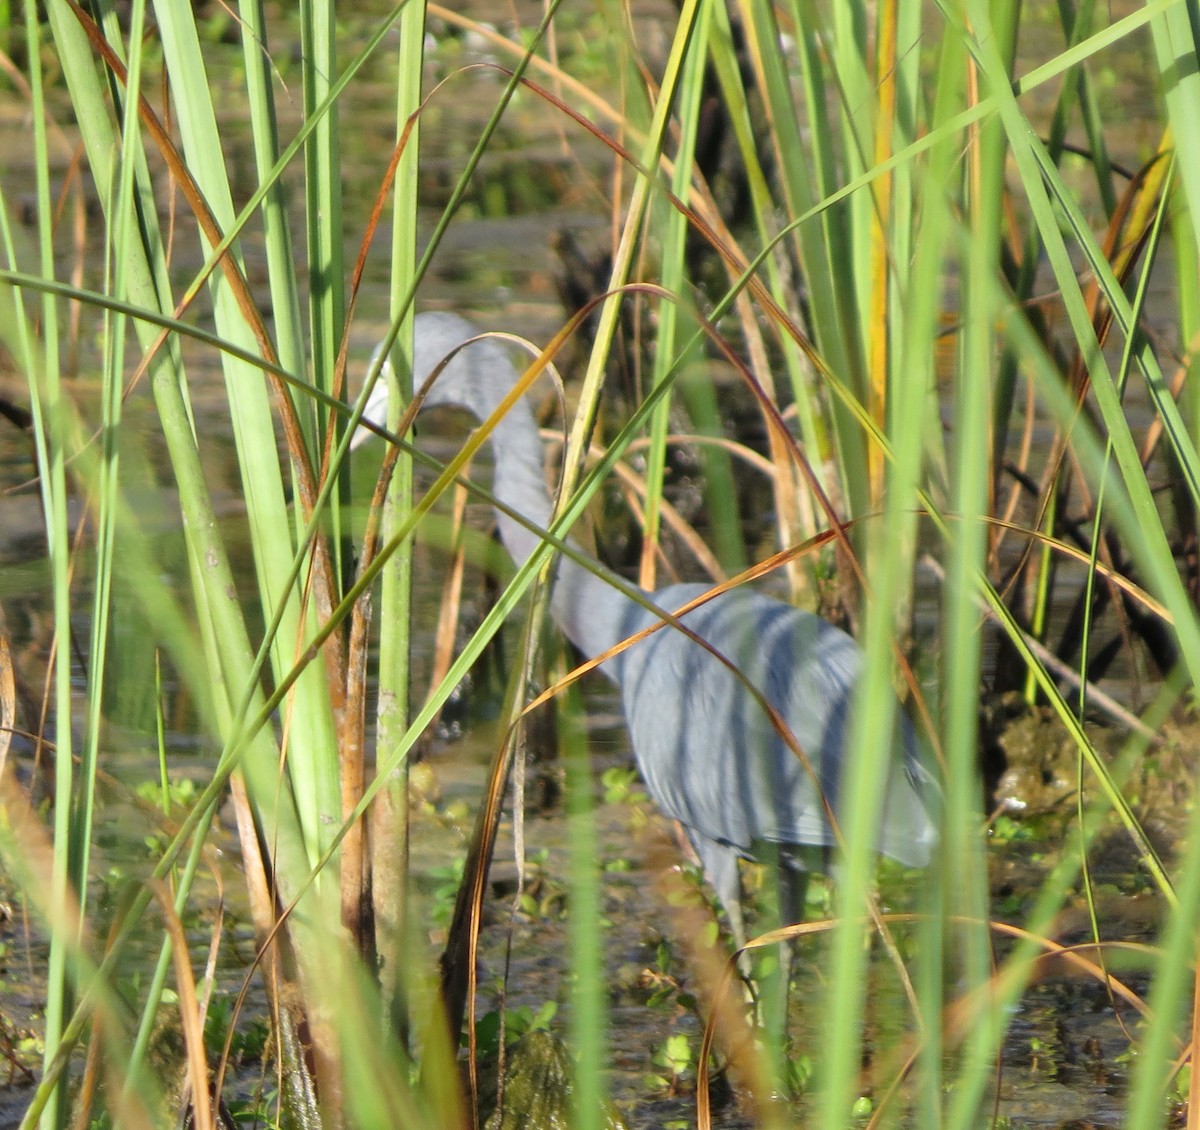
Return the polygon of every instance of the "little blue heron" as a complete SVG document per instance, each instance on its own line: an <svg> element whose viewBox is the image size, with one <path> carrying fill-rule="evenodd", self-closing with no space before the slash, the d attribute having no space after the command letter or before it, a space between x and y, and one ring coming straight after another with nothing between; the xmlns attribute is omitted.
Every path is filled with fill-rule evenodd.
<svg viewBox="0 0 1200 1130"><path fill-rule="evenodd" d="M760 704L728 666L683 633L667 625L598 667L619 687L635 761L657 807L684 827L727 914L738 948L745 944L738 871L739 857L778 865L781 918L789 923L802 919L806 856L836 843L821 796L838 812L850 710L864 655L852 637L818 616L757 592L737 587L682 615L682 623L730 661L777 711L808 758L812 773L782 738ZM551 595L551 614L568 639L588 658L597 657L661 618L567 556L561 555ZM876 841L877 850L909 866L925 866L938 835L930 812L939 788L919 756L917 739L907 718L896 708L900 753L892 756ZM528 401L522 396L497 423L490 437L494 458L493 496L542 530L550 524L553 506L546 484L542 442ZM423 406L461 406L481 420L488 418L518 379L505 349L495 340L481 339L459 350L435 379ZM417 388L444 358L478 333L467 321L451 313L424 313L415 319L413 369ZM538 535L499 508L496 514L501 539L516 563L523 563L541 544ZM659 608L673 612L709 591L704 584L673 584L647 595ZM381 425L386 414L386 384L381 378L364 416Z"/></svg>

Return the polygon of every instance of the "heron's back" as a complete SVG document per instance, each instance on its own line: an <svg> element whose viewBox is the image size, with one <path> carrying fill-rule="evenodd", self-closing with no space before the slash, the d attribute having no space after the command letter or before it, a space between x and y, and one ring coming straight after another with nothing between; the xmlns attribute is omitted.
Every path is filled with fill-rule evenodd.
<svg viewBox="0 0 1200 1130"><path fill-rule="evenodd" d="M635 754L651 795L664 810L694 832L753 857L759 844L833 845L834 839L820 794L838 810L852 698L862 664L862 652L852 638L819 617L749 590L734 590L688 613L682 622L710 644L744 676L679 631L667 626L623 653L616 670ZM877 848L909 866L925 864L936 836L923 796L915 739L902 715L897 723L904 755L890 757L891 771ZM706 591L703 585L676 585L655 594L655 602L669 612ZM757 690L791 731L811 767L795 756L746 682ZM623 629L627 635L658 620L639 606L628 617Z"/></svg>

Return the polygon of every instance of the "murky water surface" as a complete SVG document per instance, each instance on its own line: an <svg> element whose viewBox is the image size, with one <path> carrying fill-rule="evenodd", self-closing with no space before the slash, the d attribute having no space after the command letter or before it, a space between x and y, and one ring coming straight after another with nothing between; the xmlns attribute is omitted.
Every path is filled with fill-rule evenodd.
<svg viewBox="0 0 1200 1130"><path fill-rule="evenodd" d="M610 171L601 146L565 124L537 100L524 95L509 114L422 288L420 305L471 311L481 327L514 329L539 342L562 323L552 239L561 231L594 245L606 232ZM604 951L609 978L614 1095L634 1126L660 1127L693 1117L686 1077L675 1095L646 1077L664 1074L653 1058L673 1032L698 1037L697 1017L680 996L705 991L687 954L691 935L677 903L696 883L679 879L679 848L645 799L606 796L598 787L596 813L604 875ZM1116 1010L1097 983L1049 967L1022 1001L1011 1025L995 1084L998 1110L1022 1126L1119 1126L1130 1010ZM430 957L438 951L454 861L459 858L495 735L477 722L499 687L479 676L471 703L451 719L425 762L432 799L418 816L413 838L415 885L429 923ZM144 872L162 825L136 790L158 779L148 721L154 693L148 652L133 621L119 685L150 687L143 701L114 703L110 715L127 723L106 740L103 822L94 867L97 898L119 899L126 879ZM5 425L0 432L0 594L24 687L40 689L49 621L41 515L29 451ZM508 1007L562 1000L569 947L566 914L568 828L559 807L527 820L527 903L514 917ZM0 928L0 1083L8 1082L0 1125L22 1109L29 1089L20 1042L36 1031L44 943L18 903L8 901ZM354 127L345 141L346 261L353 261L393 135L391 58L374 60L342 110ZM432 102L424 124L423 223L431 224L503 82L494 71L474 70L452 76L449 88ZM144 387L125 407L131 458L142 462L137 509L164 567L182 583L183 565L176 501L159 471L164 453ZM193 397L214 497L236 543L242 514L224 397L212 358L188 345ZM215 878L205 878L202 920L191 923L199 964L220 903L223 908L226 969L231 987L253 952L232 834L218 834L223 902ZM1102 877L1107 936L1152 940L1161 910L1128 856L1115 846L1111 871ZM1039 884L1057 825L1039 837L996 846L993 867L998 913L1019 922L1024 900ZM598 677L586 687L595 772L631 764L617 703ZM386 320L387 231L381 231L372 252L353 338L360 367ZM173 774L202 782L209 753L190 735L191 708L178 688L165 687ZM800 1052L819 1057L822 1036L806 1019L805 1002L819 999L825 957L820 939L802 946L793 1023ZM33 177L22 106L0 101L0 175L7 187ZM502 970L511 889L501 879L516 868L501 861L480 979L486 1003ZM418 654L431 652L442 569L436 550L424 549L418 554ZM431 78L494 56L484 40L446 37L431 63ZM1121 59L1105 77L1114 106L1148 100L1141 59ZM243 195L252 189L252 159L240 109L232 94L225 105L231 167L245 171ZM1108 136L1117 158L1135 164L1155 138L1131 115ZM173 254L176 277L186 279L201 263L192 240L180 239ZM92 357L84 358L70 391L88 411ZM253 231L246 244L252 286L266 294ZM30 764L28 743L18 743L22 773L42 801L47 795ZM1078 904L1061 937L1087 938L1086 915ZM720 1126L750 1125L731 1101L718 1110ZM299 78L290 53L277 56L283 80L298 90ZM22 400L23 381L0 373L0 395ZM590 13L566 13L563 28L585 35ZM662 37L662 7L646 11L641 27ZM888 1059L886 1010L882 1007L876 1057ZM914 892L899 883L891 896L897 909L908 905ZM62 170L76 139L65 129L57 166ZM348 25L348 46L370 21ZM217 54L212 81L221 85L221 56ZM1134 968L1129 983L1145 988Z"/></svg>

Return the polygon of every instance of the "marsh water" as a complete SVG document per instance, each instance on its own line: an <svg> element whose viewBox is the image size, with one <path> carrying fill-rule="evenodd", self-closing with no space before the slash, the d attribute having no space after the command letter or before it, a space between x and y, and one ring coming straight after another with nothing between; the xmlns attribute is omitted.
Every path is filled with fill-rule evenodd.
<svg viewBox="0 0 1200 1130"><path fill-rule="evenodd" d="M661 1053L674 1033L698 1040L699 1023L687 995L700 994L678 905L699 899L695 877L679 876L679 843L623 773L631 763L616 699L602 678L584 686L601 850L613 1095L633 1127L689 1125L694 1107L687 1065L664 1066ZM610 172L600 145L575 133L565 144L560 121L538 101L524 98L511 109L422 287L420 306L467 311L483 328L505 328L543 342L564 320L558 285L565 269L554 247L563 235L595 250L608 239ZM1024 997L1009 1031L995 1085L997 1111L1021 1127L1119 1126L1128 1035L1102 987L1050 967ZM417 778L425 792L413 831L414 884L427 922L431 961L442 938L449 891L496 735L487 719L501 692L504 659L493 653L432 739ZM512 829L502 845L482 960L486 1010L504 963L504 931L514 930L507 1005L533 1011L564 998L568 971L566 820L554 801L531 805L527 821L526 901L510 916L515 865L505 862ZM112 705L103 763L108 784L95 873L100 897L119 897L122 881L146 868L157 822L137 789L158 779L151 728L153 654L128 600L117 683L126 699ZM28 448L13 430L0 431L0 597L25 687L40 688L49 617L39 502ZM1058 735L1037 726L1012 740L1015 771L1007 786L1035 817L993 846L996 915L1016 921L1052 861L1064 824L1052 786ZM20 1042L36 1032L44 938L7 891L0 1035L12 1063L0 1124L22 1111L30 1083ZM348 259L352 260L394 136L394 84L385 52L342 111L355 124L344 145ZM427 226L444 202L468 146L499 94L503 77L484 68L455 77L452 97L433 100L425 119L422 188ZM137 502L162 559L185 587L177 504L157 469L164 458L144 389L126 407L131 463L143 462ZM199 353L188 360L199 427L209 445L210 486L235 540L243 511L219 370ZM1153 940L1163 909L1117 836L1096 874L1111 937ZM359 373L386 320L387 232L378 234L352 336ZM236 839L229 833L223 846L228 982L234 987L254 948L236 874ZM172 772L177 781L203 780L213 752L191 734L185 692L165 686ZM797 981L796 1039L800 1055L818 1056L822 1033L806 1020L802 1002L819 998L824 945L819 937L802 946ZM416 654L431 654L444 568L435 548L418 551ZM431 76L495 57L487 41L434 24ZM17 184L28 152L21 106L0 101L0 176ZM231 168L254 168L239 105L225 105ZM638 17L647 44L663 40L671 9L646 6ZM1132 165L1149 138L1133 114L1119 131ZM1078 903L1065 913L1058 940L1084 940L1090 935ZM193 243L179 239L174 267L184 279L201 264ZM1166 846L1178 832L1170 795L1163 795L1160 828ZM887 888L891 907L902 910L912 897L911 885L897 877ZM1137 60L1113 81L1131 87L1127 106L1150 96L1137 88ZM717 1112L720 1126L750 1125L732 1097ZM85 358L72 390L84 404L94 392ZM26 746L17 745L25 780L39 797ZM0 394L19 401L23 381L9 373ZM360 14L347 26L348 43L373 22ZM880 1016L894 988L879 969ZM882 1019L875 1051L884 1057L889 1026ZM231 54L213 56L215 84ZM582 34L591 15L581 11L574 17ZM484 593L482 579L466 585L467 592ZM468 603L464 623L482 613Z"/></svg>

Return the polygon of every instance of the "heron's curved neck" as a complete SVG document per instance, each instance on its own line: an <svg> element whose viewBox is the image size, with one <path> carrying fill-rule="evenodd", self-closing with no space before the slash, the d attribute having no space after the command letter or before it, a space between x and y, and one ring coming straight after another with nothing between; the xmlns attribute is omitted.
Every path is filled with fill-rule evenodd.
<svg viewBox="0 0 1200 1130"><path fill-rule="evenodd" d="M568 639L589 658L596 657L624 638L622 627L634 602L567 556L560 554L555 567L550 606L552 615ZM545 480L542 444L528 402L522 398L495 428L490 439L494 457L493 494L498 501L542 528L549 526L554 508ZM541 544L543 539L499 508L496 513L501 540L517 565L523 564Z"/></svg>

